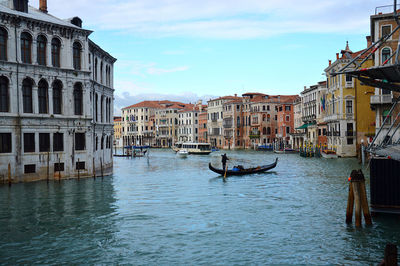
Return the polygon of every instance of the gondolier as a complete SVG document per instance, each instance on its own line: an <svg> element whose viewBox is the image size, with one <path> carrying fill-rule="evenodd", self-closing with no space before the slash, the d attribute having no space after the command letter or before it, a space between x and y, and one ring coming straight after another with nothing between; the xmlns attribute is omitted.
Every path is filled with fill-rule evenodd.
<svg viewBox="0 0 400 266"><path fill-rule="evenodd" d="M222 154L224 155L220 155L222 156L221 162L222 160L223 169L226 169L226 163L228 159L229 161L229 159L226 155L226 153Z"/></svg>

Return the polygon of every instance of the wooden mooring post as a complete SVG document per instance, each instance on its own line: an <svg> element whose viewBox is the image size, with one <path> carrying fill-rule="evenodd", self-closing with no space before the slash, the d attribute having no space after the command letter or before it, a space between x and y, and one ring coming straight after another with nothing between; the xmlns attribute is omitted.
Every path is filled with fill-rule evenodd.
<svg viewBox="0 0 400 266"><path fill-rule="evenodd" d="M95 159L93 156L93 177L95 180L96 176L95 163Z"/></svg>
<svg viewBox="0 0 400 266"><path fill-rule="evenodd" d="M9 162L8 167L8 183L11 188L12 181L11 183L11 166Z"/></svg>
<svg viewBox="0 0 400 266"><path fill-rule="evenodd" d="M58 169L59 179L58 179L60 183L61 177L61 170L60 157L58 159Z"/></svg>
<svg viewBox="0 0 400 266"><path fill-rule="evenodd" d="M47 157L47 180L46 178L47 182L48 184L49 182L49 168L50 154L48 150Z"/></svg>
<svg viewBox="0 0 400 266"><path fill-rule="evenodd" d="M102 158L100 158L101 172L101 176L103 181L103 165Z"/></svg>
<svg viewBox="0 0 400 266"><path fill-rule="evenodd" d="M391 243L388 243L385 248L384 258L382 262L378 265L383 266L397 266L398 264L397 255L398 251L397 250L397 246Z"/></svg>
<svg viewBox="0 0 400 266"><path fill-rule="evenodd" d="M78 180L80 180L80 160L78 157L78 168L77 166L78 170L77 168L78 172Z"/></svg>
<svg viewBox="0 0 400 266"><path fill-rule="evenodd" d="M361 222L362 218L360 213L363 212L366 225L371 225L372 223L371 215L369 209L367 198L365 183L365 179L361 169L359 170L353 170L349 178L349 190L347 207L346 214L346 223L352 223L353 209L355 204L355 223L356 227L361 227Z"/></svg>

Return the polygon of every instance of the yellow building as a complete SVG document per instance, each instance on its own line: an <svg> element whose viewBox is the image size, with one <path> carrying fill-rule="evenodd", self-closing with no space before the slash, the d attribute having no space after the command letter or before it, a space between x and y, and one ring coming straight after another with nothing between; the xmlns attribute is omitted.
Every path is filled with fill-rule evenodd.
<svg viewBox="0 0 400 266"><path fill-rule="evenodd" d="M122 128L121 117L114 117L114 147L122 147Z"/></svg>
<svg viewBox="0 0 400 266"><path fill-rule="evenodd" d="M342 157L349 157L356 156L359 151L361 141L367 142L367 136L375 130L374 122L375 120L375 114L370 108L370 97L374 92L374 88L361 84L359 80L349 75L344 74L336 75L333 73L337 72L352 60L364 51L352 52L347 44L345 49L336 54L336 61L330 64L325 70L327 78L327 96L324 121L327 123L327 140L328 148L336 150L337 154ZM373 65L372 59L367 59L360 68L367 68ZM361 62L367 54L356 61ZM353 69L349 67L345 71Z"/></svg>

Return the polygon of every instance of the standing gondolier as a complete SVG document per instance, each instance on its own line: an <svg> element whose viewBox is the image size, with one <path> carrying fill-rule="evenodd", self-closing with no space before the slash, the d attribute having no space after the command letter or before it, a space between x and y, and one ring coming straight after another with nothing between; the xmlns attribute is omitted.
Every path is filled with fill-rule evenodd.
<svg viewBox="0 0 400 266"><path fill-rule="evenodd" d="M225 171L226 167L226 163L228 159L229 161L229 159L226 155L226 153L220 156L222 156L221 162L222 161L223 168Z"/></svg>

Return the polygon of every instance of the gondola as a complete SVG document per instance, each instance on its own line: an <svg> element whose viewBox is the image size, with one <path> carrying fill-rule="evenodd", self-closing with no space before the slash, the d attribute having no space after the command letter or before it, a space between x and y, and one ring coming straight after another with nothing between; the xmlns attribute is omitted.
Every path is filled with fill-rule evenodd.
<svg viewBox="0 0 400 266"><path fill-rule="evenodd" d="M276 158L275 162L271 164L257 167L244 169L236 169L238 170L228 169L226 172L226 176L238 176L250 174L265 172L266 171L275 168L277 164L278 160L278 158ZM224 176L225 174L225 170L221 169L214 168L211 164L210 162L209 164L209 169L214 172Z"/></svg>

